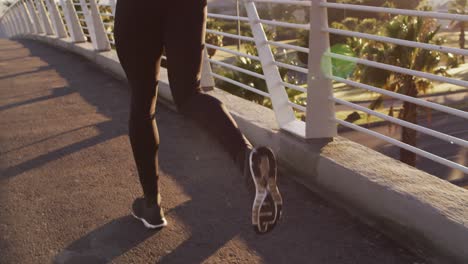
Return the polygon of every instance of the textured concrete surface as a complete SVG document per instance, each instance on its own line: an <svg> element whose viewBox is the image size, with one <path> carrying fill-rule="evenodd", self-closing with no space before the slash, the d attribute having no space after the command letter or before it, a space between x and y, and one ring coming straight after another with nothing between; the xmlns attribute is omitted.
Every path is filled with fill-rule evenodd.
<svg viewBox="0 0 468 264"><path fill-rule="evenodd" d="M15 42L1 39L0 47L0 263L103 263L111 261L118 263L392 263L424 263L420 259L412 255L377 232L363 225L342 211L334 208L303 187L282 176L280 182L285 198L285 216L281 225L271 234L264 236L255 235L248 223L249 201L238 171L222 150L190 121L160 105L156 114L162 139L160 159L162 168L161 185L164 205L170 226L158 232L147 231L129 215L129 207L133 198L141 194L127 136L128 92L124 84L110 77L82 58L30 41Z"/></svg>

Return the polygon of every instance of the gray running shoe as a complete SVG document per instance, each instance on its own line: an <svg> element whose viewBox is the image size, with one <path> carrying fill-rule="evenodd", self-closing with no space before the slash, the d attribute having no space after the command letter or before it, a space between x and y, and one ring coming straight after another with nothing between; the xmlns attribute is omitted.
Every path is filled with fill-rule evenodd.
<svg viewBox="0 0 468 264"><path fill-rule="evenodd" d="M276 225L282 214L283 201L277 185L277 164L275 156L272 150L267 147L259 147L247 152L246 155L246 162L244 166L244 173L250 186L254 185L255 193L252 209L252 224L256 232L260 234L270 232Z"/></svg>

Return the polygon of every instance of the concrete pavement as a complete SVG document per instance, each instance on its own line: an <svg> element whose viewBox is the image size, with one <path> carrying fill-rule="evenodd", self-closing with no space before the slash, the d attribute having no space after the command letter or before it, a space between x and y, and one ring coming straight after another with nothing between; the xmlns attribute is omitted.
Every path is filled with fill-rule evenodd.
<svg viewBox="0 0 468 264"><path fill-rule="evenodd" d="M266 236L256 236L248 223L249 201L238 171L223 151L195 125L159 104L157 118L162 141L160 149L161 189L170 227L155 232L147 231L129 215L129 207L134 197L140 196L140 190L127 136L128 94L125 84L115 80L82 58L30 41L17 42L1 39L0 45L0 263L160 263L417 263L425 263L368 227L358 222L342 211L331 206L306 189L288 179L285 173L281 175L280 185L285 195L285 216L281 225L272 233Z"/></svg>

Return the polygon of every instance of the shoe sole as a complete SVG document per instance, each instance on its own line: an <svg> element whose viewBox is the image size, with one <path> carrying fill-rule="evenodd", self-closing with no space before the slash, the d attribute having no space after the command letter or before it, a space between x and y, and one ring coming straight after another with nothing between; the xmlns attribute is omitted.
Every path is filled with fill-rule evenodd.
<svg viewBox="0 0 468 264"><path fill-rule="evenodd" d="M158 225L152 225L149 223L143 218L138 217L132 212L131 211L132 216L136 219L140 220L143 223L146 228L151 229L155 229L164 227L168 224L166 219L164 218L161 220L164 222Z"/></svg>
<svg viewBox="0 0 468 264"><path fill-rule="evenodd" d="M276 182L277 176L277 167L276 160L273 153L270 149L264 147L255 150L250 153L249 160L250 170L255 186L256 192L252 210L252 223L256 232L259 233L267 233L273 229L281 216L282 212L282 207L283 201ZM256 151L261 157L260 164L258 164L258 173L256 173L253 167L253 155ZM266 205L265 200L269 194L274 204L273 207Z"/></svg>

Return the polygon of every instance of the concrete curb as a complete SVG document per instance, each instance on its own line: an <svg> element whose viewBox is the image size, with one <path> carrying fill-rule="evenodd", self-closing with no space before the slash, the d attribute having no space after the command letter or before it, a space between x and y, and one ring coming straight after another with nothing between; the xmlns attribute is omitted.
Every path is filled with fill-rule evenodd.
<svg viewBox="0 0 468 264"><path fill-rule="evenodd" d="M468 191L360 145L339 137L331 141L301 139L278 129L273 111L227 93L218 89L207 92L223 101L231 112L242 130L250 140L259 145L268 145L276 151L281 164L292 177L332 202L396 240L432 263L468 263ZM126 79L115 52L95 52L89 43L73 44L67 39L58 39L47 36L22 36L38 40L78 54L87 58L120 79ZM161 69L159 94L165 102L173 102L168 83L166 69Z"/></svg>

